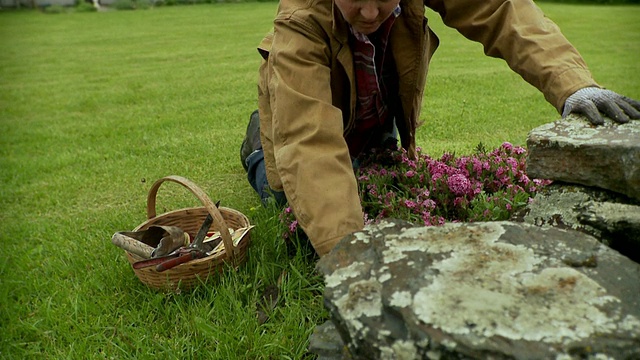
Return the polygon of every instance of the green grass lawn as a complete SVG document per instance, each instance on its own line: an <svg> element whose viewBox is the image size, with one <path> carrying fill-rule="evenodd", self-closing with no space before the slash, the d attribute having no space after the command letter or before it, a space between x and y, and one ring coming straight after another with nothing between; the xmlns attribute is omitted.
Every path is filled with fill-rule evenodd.
<svg viewBox="0 0 640 360"><path fill-rule="evenodd" d="M279 237L277 210L263 209L247 182L237 154L250 112L256 108L256 86L259 57L255 48L270 26L276 3L239 3L157 8L148 10L95 13L49 14L34 12L0 12L0 235L4 254L0 263L0 358L15 359L159 358L272 359L305 357L308 337L315 325L328 317L322 306L322 283L306 248L291 257ZM229 271L217 279L190 292L169 295L146 288L134 275L122 251L109 242L113 232L131 229L145 220L146 195L152 182L171 173L192 179L213 199L247 214L256 225L248 263L236 272ZM490 148L506 141L522 145L530 129L560 117L542 95L511 72L503 62L485 57L480 46L467 41L430 14L430 22L442 40L429 74L422 117L427 124L418 130L418 144L435 156L445 151L468 154L480 141ZM639 99L640 7L571 6L542 3L543 10L560 25L567 37L579 48L601 85ZM281 301L267 323L258 324L254 311L263 289L283 274ZM200 205L190 192L170 183L158 194L158 212Z"/></svg>

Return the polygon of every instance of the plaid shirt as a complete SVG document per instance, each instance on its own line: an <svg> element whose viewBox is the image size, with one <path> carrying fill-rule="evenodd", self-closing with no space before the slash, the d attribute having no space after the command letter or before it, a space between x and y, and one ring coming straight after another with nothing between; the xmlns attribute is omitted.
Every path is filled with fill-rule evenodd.
<svg viewBox="0 0 640 360"><path fill-rule="evenodd" d="M368 36L357 32L351 26L351 35L350 39L352 43L357 95L356 110L356 122L354 130L346 138L352 158L356 156L367 147L369 141L375 131L384 125L389 116L389 106L388 95L397 92L397 81L392 57L385 57L390 30L395 20L400 14L400 6L397 6L389 17L374 34Z"/></svg>

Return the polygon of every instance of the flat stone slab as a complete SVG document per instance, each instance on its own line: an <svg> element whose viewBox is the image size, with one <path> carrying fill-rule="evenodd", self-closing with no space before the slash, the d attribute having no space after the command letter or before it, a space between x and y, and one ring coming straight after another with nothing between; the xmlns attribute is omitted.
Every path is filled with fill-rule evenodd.
<svg viewBox="0 0 640 360"><path fill-rule="evenodd" d="M580 232L508 222L449 224L439 227L417 227L400 220L390 220L364 229L343 239L331 253L320 259L317 267L325 276L325 305L330 311L332 320L354 359L636 359L640 358L640 266L589 236Z"/></svg>
<svg viewBox="0 0 640 360"><path fill-rule="evenodd" d="M617 124L606 118L604 125L594 126L582 119L570 117L534 128L529 134L527 141L528 150L527 173L531 178L549 179L589 186L594 186L624 194L635 199L640 199L640 121L631 121L626 124Z"/></svg>

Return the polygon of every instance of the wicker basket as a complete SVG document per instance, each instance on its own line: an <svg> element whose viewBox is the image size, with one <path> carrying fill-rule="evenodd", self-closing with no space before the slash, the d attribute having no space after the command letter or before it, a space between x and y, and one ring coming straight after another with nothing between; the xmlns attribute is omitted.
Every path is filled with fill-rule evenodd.
<svg viewBox="0 0 640 360"><path fill-rule="evenodd" d="M178 176L167 176L156 181L150 189L147 200L147 214L148 220L136 227L134 231L143 230L153 225L178 226L194 238L209 212L213 218L212 230L220 231L224 248L207 257L190 261L163 272L157 272L153 266L139 269L133 269L137 277L145 284L152 288L175 291L189 289L200 283L205 281L212 275L220 272L229 265L236 268L246 261L247 248L250 242L250 231L245 235L235 247L227 228L238 229L250 226L248 218L240 212L230 208L222 207L218 208L200 188L188 179ZM156 216L156 195L161 184L168 181L177 183L188 189L203 203L204 207L188 208L173 211ZM145 259L126 251L127 258L131 264Z"/></svg>

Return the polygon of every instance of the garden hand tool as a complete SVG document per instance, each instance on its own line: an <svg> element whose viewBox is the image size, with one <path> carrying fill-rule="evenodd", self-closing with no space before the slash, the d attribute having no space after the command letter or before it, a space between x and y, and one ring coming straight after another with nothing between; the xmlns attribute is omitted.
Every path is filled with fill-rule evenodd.
<svg viewBox="0 0 640 360"><path fill-rule="evenodd" d="M174 251L182 246L189 244L190 239L188 234L181 229L175 226L166 227L166 232L155 249L154 250L151 255L151 258L155 258L164 256Z"/></svg>
<svg viewBox="0 0 640 360"><path fill-rule="evenodd" d="M162 238L155 251L151 254L151 258L155 258L167 255L171 253L182 246L188 245L190 240L189 235L180 228L173 226L162 226L167 232L166 236ZM207 229L204 232L205 237L210 226L213 219L209 213L202 226L208 221ZM220 206L220 199L216 204L216 208ZM203 232L201 228L199 232ZM194 240L192 244L196 241Z"/></svg>
<svg viewBox="0 0 640 360"><path fill-rule="evenodd" d="M133 269L138 269L156 265L156 271L161 272L195 259L206 257L207 255L206 251L203 245L203 241L213 221L212 215L208 214L203 223L193 242L187 246L182 246L168 255L161 257L140 261L133 264Z"/></svg>
<svg viewBox="0 0 640 360"><path fill-rule="evenodd" d="M138 231L124 231L115 233L112 238L112 243L117 246L146 259L163 256L168 254L180 247L189 243L189 236L181 228L174 226L165 226L153 225L146 229Z"/></svg>
<svg viewBox="0 0 640 360"><path fill-rule="evenodd" d="M120 232L118 232L113 235L111 240L113 244L129 252L139 256L145 259L149 259L154 250L154 248L140 241L125 235Z"/></svg>
<svg viewBox="0 0 640 360"><path fill-rule="evenodd" d="M604 120L600 112L618 123L626 123L633 119L640 119L640 102L636 100L623 96L612 91L595 87L587 87L577 91L566 99L562 115L563 119L571 113L578 113L584 115L593 125L600 125L604 124Z"/></svg>

